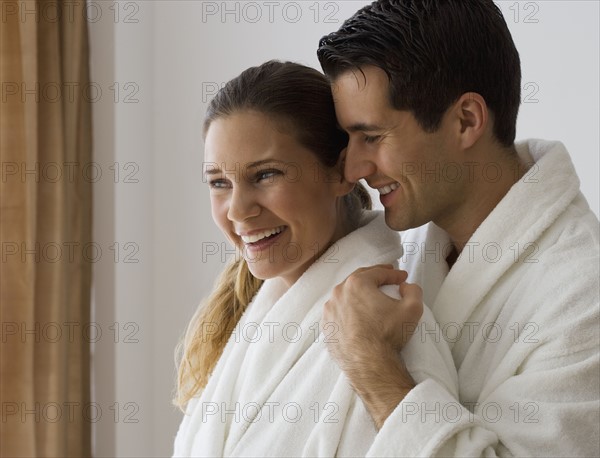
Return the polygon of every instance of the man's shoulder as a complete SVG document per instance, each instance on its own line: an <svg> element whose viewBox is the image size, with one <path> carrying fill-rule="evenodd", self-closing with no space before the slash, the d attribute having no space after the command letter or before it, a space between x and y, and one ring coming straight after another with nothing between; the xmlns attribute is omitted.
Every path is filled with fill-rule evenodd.
<svg viewBox="0 0 600 458"><path fill-rule="evenodd" d="M525 302L529 303L543 315L556 320L564 319L566 314L582 315L594 304L599 304L600 248L598 219L583 200L576 199L565 210L531 246L532 251L517 263L511 276L514 297L528 297ZM525 295L520 296L519 291Z"/></svg>
<svg viewBox="0 0 600 458"><path fill-rule="evenodd" d="M580 288L584 285L593 286L598 284L598 278L600 274L600 229L598 218L590 209L582 195L580 195L535 239L529 240L521 258L515 260L515 268L519 273L516 278L521 282L532 284L547 285L548 279L554 277L553 283L564 289Z"/></svg>
<svg viewBox="0 0 600 458"><path fill-rule="evenodd" d="M548 238L552 240L552 244L547 251L555 256L563 252L573 256L577 254L586 257L595 256L597 257L600 251L600 228L598 219L595 214L591 211L587 202L581 193L579 194L564 211L541 236L541 239Z"/></svg>

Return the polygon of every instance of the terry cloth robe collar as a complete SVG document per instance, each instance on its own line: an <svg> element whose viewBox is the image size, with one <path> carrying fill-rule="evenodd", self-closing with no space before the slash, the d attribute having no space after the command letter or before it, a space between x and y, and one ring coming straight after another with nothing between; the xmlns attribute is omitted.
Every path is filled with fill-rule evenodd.
<svg viewBox="0 0 600 458"><path fill-rule="evenodd" d="M222 405L235 406L257 405L262 407L299 359L315 341L315 331L318 327L323 305L329 297L333 287L342 281L358 267L382 263L394 263L402 255L399 234L386 227L382 213L367 212L363 226L335 243L277 300L272 300L279 295L281 284L279 279L266 280L235 329L202 395L202 399L211 402L210 406L220 409ZM197 450L204 456L227 456L244 454L244 449L238 447L248 429L253 426L258 410L248 408L241 419L232 415L205 415L204 423L198 418L192 419L198 432L192 451ZM293 345L288 344L294 337L294 329L301 338ZM268 326L277 331L268 336ZM304 415L308 415L308 406L302 406ZM378 216L379 224L368 224ZM235 397L235 384L240 393ZM282 333L284 328L289 332L289 336ZM268 373L263 372L260 368L268 369ZM243 380L238 378L241 372Z"/></svg>
<svg viewBox="0 0 600 458"><path fill-rule="evenodd" d="M203 393L190 402L175 443L175 456L365 456L373 445L377 447L377 431L364 405L328 352L324 339L335 338L335 327L323 327L323 333L318 333L323 304L329 299L333 287L359 267L384 263L394 264L402 253L398 233L388 229L382 212L365 212L364 226L336 242L285 292L281 294L280 282L275 279L266 281L238 323ZM432 377L453 396L458 394L457 375L447 346L412 338L402 351L404 362L417 383ZM430 328L433 324L433 316L427 308L422 317ZM393 296L393 290L385 293Z"/></svg>
<svg viewBox="0 0 600 458"><path fill-rule="evenodd" d="M431 308L441 327L451 324L459 329L496 282L512 265L530 255L535 249L534 241L548 228L576 197L579 192L579 183L574 168L567 151L562 143L531 140L516 145L518 154L531 168L511 189L475 232L465 247L443 283ZM529 206L523 202L536 202ZM449 342L451 349L454 342Z"/></svg>

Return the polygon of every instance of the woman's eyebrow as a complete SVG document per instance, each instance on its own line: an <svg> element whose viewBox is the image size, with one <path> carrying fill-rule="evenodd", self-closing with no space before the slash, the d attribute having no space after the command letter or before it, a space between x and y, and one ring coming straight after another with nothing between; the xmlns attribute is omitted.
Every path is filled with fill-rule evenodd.
<svg viewBox="0 0 600 458"><path fill-rule="evenodd" d="M217 164L212 162L208 162L210 163L204 163L204 169L203 174L206 175L214 175L219 174L221 173L221 169L217 167Z"/></svg>
<svg viewBox="0 0 600 458"><path fill-rule="evenodd" d="M220 168L219 163L213 162L204 162L204 170L203 172L205 176L214 175L225 173L235 173L239 171L237 164L233 168L229 168L223 163ZM244 166L245 169L256 168L268 163L279 163L281 164L285 162L278 159L270 158L267 158L249 163Z"/></svg>
<svg viewBox="0 0 600 458"><path fill-rule="evenodd" d="M281 160L272 158L268 158L261 160L252 162L246 165L246 168L255 168L268 163L284 163Z"/></svg>

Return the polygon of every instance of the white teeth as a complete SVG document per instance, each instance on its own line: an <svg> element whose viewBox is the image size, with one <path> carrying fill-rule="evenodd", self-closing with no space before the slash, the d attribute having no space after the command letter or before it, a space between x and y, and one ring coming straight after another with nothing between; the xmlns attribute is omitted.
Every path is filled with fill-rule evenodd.
<svg viewBox="0 0 600 458"><path fill-rule="evenodd" d="M401 186L397 182L390 185L386 185L386 186L382 188L378 188L380 195L384 195L388 194L393 191L399 188Z"/></svg>
<svg viewBox="0 0 600 458"><path fill-rule="evenodd" d="M279 227L268 230L263 231L252 235L241 235L243 242L247 244L250 243L254 243L259 241L267 237L280 233L284 229L284 226Z"/></svg>

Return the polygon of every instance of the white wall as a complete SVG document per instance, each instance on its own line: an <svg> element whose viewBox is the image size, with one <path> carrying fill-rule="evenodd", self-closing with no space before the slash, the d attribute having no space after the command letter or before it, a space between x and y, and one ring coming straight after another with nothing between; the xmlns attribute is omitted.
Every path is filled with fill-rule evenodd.
<svg viewBox="0 0 600 458"><path fill-rule="evenodd" d="M170 403L173 384L173 349L195 307L211 287L226 252L207 256L207 250L225 241L211 222L206 186L202 183L202 146L200 128L205 107L214 89L247 67L274 58L301 62L319 68L315 53L318 38L336 28L366 1L320 2L214 2L162 0L117 3L118 18L106 5L103 18L92 25L92 79L108 85L112 82L137 84L136 103L125 103L125 96L133 93L136 85L123 92L117 104L105 97L95 107L94 118L96 161L120 162L121 178L116 185L109 178L101 180L95 187L95 237L107 245L119 241L122 251L118 262L104 259L95 265L96 320L105 326L117 321L122 331L118 343L114 343L114 332L97 344L95 379L97 398L107 405L118 401L121 415L118 422L103 419L96 430L96 456L165 456L171 452L172 440L181 416ZM554 0L533 2L499 1L522 57L524 96L530 95L520 112L518 138L536 137L562 140L570 150L582 182L582 190L598 215L599 123L599 2ZM137 343L123 342L136 328L123 329L128 322L137 325ZM124 177L132 172L138 183L125 183ZM139 263L124 263L127 253ZM124 168L127 162L134 162L140 169ZM138 245L122 249L127 241ZM139 423L124 422L127 415Z"/></svg>
<svg viewBox="0 0 600 458"><path fill-rule="evenodd" d="M599 1L562 1L518 2L518 8L514 7L515 1L498 2L506 17L521 57L523 89L521 109L518 120L517 138L543 138L561 140L569 150L581 181L581 188L595 214L599 215L599 189L598 185L600 141L599 93L600 87L599 60L600 49L599 26ZM525 18L534 13L530 20L538 19L539 23L525 23ZM515 23L516 11L519 11L519 22Z"/></svg>
<svg viewBox="0 0 600 458"><path fill-rule="evenodd" d="M157 191L155 186L153 133L155 121L154 110L154 5L150 2L91 2L88 11L90 22L91 80L101 94L94 97L93 113L94 161L101 175L94 186L93 236L103 253L93 265L93 296L95 329L101 332L93 348L93 385L94 401L102 413L94 424L94 456L151 456L156 449L153 440L155 436L154 367L157 361L154 355L155 342L154 297L153 285L155 249L153 219L156 212L153 195ZM163 447L158 454L165 455L169 448ZM169 370L169 361L163 361L161 365Z"/></svg>

